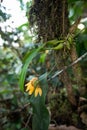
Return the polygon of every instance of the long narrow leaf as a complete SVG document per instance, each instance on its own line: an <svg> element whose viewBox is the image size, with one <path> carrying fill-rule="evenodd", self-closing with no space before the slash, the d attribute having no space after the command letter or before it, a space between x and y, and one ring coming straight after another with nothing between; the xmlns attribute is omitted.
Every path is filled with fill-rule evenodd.
<svg viewBox="0 0 87 130"><path fill-rule="evenodd" d="M27 57L24 64L21 72L20 77L19 83L20 87L21 90L24 91L24 83L27 71L28 67L32 60L38 53L45 45L44 43L43 45L38 48L39 49L34 49L32 52L28 53Z"/></svg>

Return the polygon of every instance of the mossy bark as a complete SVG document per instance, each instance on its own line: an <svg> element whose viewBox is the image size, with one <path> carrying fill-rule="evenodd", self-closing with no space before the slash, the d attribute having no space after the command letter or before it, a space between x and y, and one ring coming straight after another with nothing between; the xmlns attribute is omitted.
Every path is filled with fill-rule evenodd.
<svg viewBox="0 0 87 130"><path fill-rule="evenodd" d="M59 18L61 22L60 31L61 29L60 34L61 37L62 35L62 38L66 37L68 33L67 29L68 30L69 30L69 26L68 22L69 24L68 17L68 4L66 0L61 1L60 3L62 6L61 10L61 14L62 14L60 18ZM59 76L60 80L62 80L62 83L63 81L65 87L66 87L68 98L68 100L72 103L70 104L76 105L76 102L75 97L73 92L72 83L70 79L69 75L67 71L65 71L60 75ZM63 48L62 50L54 52L55 54L55 58L56 60L55 61L57 65L58 70L60 70L64 68L64 67L68 65L67 62L67 61L69 57L68 53L65 52Z"/></svg>
<svg viewBox="0 0 87 130"><path fill-rule="evenodd" d="M82 71L80 66L78 62L77 64L76 64L73 66L72 66L75 78L76 78L77 83L78 85L81 80L82 82ZM74 43L71 47L72 49L70 51L70 56L73 63L78 57L77 56L75 45L74 46Z"/></svg>

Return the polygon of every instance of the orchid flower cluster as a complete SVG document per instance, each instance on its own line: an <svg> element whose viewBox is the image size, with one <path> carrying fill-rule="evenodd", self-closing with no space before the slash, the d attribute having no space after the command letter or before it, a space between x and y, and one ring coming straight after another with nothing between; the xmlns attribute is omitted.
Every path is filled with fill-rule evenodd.
<svg viewBox="0 0 87 130"><path fill-rule="evenodd" d="M25 83L26 89L26 91L30 94L28 95L32 95L34 92L34 94L36 98L39 94L41 97L42 93L42 90L38 82L39 81L37 77L32 78L26 85Z"/></svg>

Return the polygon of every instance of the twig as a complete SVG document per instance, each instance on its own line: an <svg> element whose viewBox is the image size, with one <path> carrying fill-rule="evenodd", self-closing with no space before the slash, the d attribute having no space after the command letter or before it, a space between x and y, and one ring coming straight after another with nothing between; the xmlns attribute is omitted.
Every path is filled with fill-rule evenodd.
<svg viewBox="0 0 87 130"><path fill-rule="evenodd" d="M29 116L24 128L27 128L28 124L30 121L30 119L32 115Z"/></svg>
<svg viewBox="0 0 87 130"><path fill-rule="evenodd" d="M12 113L16 113L19 112L20 113L21 112L31 104L29 103L25 104L24 106L13 111L6 111L7 113L7 115Z"/></svg>
<svg viewBox="0 0 87 130"><path fill-rule="evenodd" d="M15 110L12 112L20 112L24 110L24 109L30 105L30 103L25 104L23 107L22 107Z"/></svg>
<svg viewBox="0 0 87 130"><path fill-rule="evenodd" d="M80 61L85 57L87 56L87 52L85 53L80 57L72 63L70 65L66 66L65 67L65 68L61 70L56 72L49 80L48 78L48 81L54 78L66 70L74 65Z"/></svg>

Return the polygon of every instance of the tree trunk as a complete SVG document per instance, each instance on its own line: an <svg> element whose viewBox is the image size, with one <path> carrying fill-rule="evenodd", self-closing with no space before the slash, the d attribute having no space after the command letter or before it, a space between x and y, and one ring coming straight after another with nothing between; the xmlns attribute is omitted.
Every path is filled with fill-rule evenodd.
<svg viewBox="0 0 87 130"><path fill-rule="evenodd" d="M67 0L43 0L45 1L39 0L34 0L34 3L30 11L30 16L29 20L33 26L35 23L37 26L38 39L41 40L43 40L43 42L57 38L58 39L65 39L65 38L69 32L69 27L68 10L68 4ZM71 47L70 51L65 51L67 50L63 49L53 52L55 57L55 62L57 66L58 70L60 70L62 69L69 64L68 60L71 59L72 61L76 60L77 56L76 51L74 45L72 45L72 49ZM66 87L68 99L70 102L72 104L76 106L76 101L74 93L73 94L72 82L69 75L68 71L64 71L63 73L59 75L60 80L63 82L65 87ZM77 64L73 67L72 68L76 79L77 77L77 79L78 84L80 80L82 75L81 69L79 65ZM82 83L81 81L80 83Z"/></svg>
<svg viewBox="0 0 87 130"><path fill-rule="evenodd" d="M68 13L67 14L68 10L68 5L66 0L63 0L59 3L63 6L61 6L62 8L61 9L61 13L59 14L62 14L60 18L59 16L59 18L61 22L60 24L61 24L60 28L61 32L60 30L60 36L62 36L62 39L67 36L67 32L68 34L67 30L69 30ZM71 104L76 105L76 102L75 97L73 91L72 85L69 75L67 71L65 71L59 76L60 80L62 80L64 84L64 86L65 86L67 91L68 99L71 103ZM58 52L54 52L55 54L55 58L56 60L55 61L57 65L58 70L60 70L64 68L66 65L67 67L67 61L69 57L69 55L63 50L58 51L60 50L56 51Z"/></svg>

